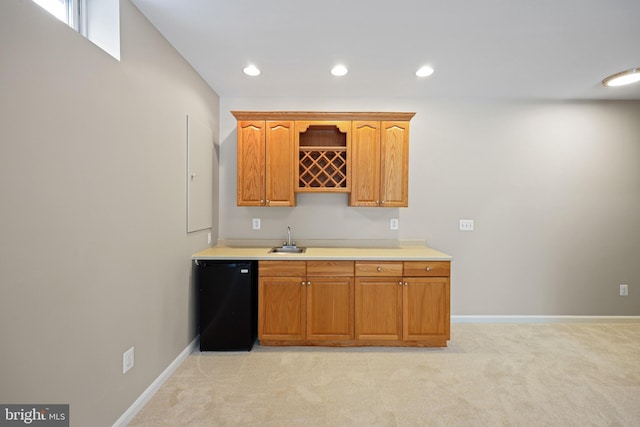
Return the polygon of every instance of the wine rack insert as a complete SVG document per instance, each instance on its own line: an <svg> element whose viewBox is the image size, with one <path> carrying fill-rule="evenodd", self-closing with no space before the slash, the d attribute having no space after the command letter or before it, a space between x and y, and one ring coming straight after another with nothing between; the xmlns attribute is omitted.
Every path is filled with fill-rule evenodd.
<svg viewBox="0 0 640 427"><path fill-rule="evenodd" d="M349 181L349 171L347 155L347 133L340 131L337 126L329 124L325 125L309 125L305 131L299 133L298 153L299 167L297 191L302 192L326 191L339 192L348 192L350 188Z"/></svg>

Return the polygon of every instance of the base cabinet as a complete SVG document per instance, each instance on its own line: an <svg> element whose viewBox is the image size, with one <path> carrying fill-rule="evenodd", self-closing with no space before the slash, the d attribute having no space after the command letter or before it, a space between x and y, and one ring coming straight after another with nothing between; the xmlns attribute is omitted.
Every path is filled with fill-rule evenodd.
<svg viewBox="0 0 640 427"><path fill-rule="evenodd" d="M259 340L282 340L294 342L302 342L305 338L306 301L305 288L301 286L302 277L259 277L259 283L258 334Z"/></svg>
<svg viewBox="0 0 640 427"><path fill-rule="evenodd" d="M259 292L258 337L262 345L402 346L446 346L450 336L450 300L449 261L259 261Z"/></svg>
<svg viewBox="0 0 640 427"><path fill-rule="evenodd" d="M436 340L450 340L449 279L444 277L436 278L415 277L413 278L403 278L403 340L413 341Z"/></svg>
<svg viewBox="0 0 640 427"><path fill-rule="evenodd" d="M306 287L306 300L307 304L306 335L306 340L353 340L353 279L349 277L326 277L308 276Z"/></svg>
<svg viewBox="0 0 640 427"><path fill-rule="evenodd" d="M258 338L262 344L283 345L299 345L308 341L340 341L353 339L353 261L260 261L259 269Z"/></svg>
<svg viewBox="0 0 640 427"><path fill-rule="evenodd" d="M371 340L398 341L402 340L402 328L403 318L402 309L403 305L402 290L402 278L358 277L355 283L356 302L355 317L355 340Z"/></svg>

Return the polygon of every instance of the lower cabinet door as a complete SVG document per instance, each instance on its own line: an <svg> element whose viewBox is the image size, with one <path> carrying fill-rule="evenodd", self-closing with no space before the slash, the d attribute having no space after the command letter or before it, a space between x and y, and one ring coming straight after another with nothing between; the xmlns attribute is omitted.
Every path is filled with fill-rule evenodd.
<svg viewBox="0 0 640 427"><path fill-rule="evenodd" d="M306 340L352 340L354 335L354 298L353 277L308 277L306 284L307 305L306 328Z"/></svg>
<svg viewBox="0 0 640 427"><path fill-rule="evenodd" d="M422 277L418 278L404 278L403 283L403 340L427 340L437 338L450 339L450 310L449 305L450 295L449 278L443 277Z"/></svg>
<svg viewBox="0 0 640 427"><path fill-rule="evenodd" d="M264 277L259 279L258 330L258 340L291 341L303 341L305 337L305 320L306 306L304 278L296 277Z"/></svg>
<svg viewBox="0 0 640 427"><path fill-rule="evenodd" d="M378 278L363 278L356 278L355 283L355 340L372 340L397 341L402 340L402 302L403 288L401 278L382 277Z"/></svg>

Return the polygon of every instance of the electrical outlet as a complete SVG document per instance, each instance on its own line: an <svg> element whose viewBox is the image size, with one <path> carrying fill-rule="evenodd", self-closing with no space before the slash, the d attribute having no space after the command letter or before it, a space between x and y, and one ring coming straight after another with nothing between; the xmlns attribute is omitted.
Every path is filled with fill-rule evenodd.
<svg viewBox="0 0 640 427"><path fill-rule="evenodd" d="M123 374L126 374L134 365L134 347L131 347L131 348L124 352L123 355Z"/></svg>
<svg viewBox="0 0 640 427"><path fill-rule="evenodd" d="M619 288L619 292L620 296L628 296L628 285L626 284L620 284Z"/></svg>
<svg viewBox="0 0 640 427"><path fill-rule="evenodd" d="M474 220L460 220L459 223L459 230L462 231L473 231L474 229Z"/></svg>
<svg viewBox="0 0 640 427"><path fill-rule="evenodd" d="M260 230L261 228L261 219L259 218L253 218L252 221L252 229L255 230Z"/></svg>
<svg viewBox="0 0 640 427"><path fill-rule="evenodd" d="M398 230L399 226L399 221L397 218L393 218L391 219L390 220L390 230Z"/></svg>

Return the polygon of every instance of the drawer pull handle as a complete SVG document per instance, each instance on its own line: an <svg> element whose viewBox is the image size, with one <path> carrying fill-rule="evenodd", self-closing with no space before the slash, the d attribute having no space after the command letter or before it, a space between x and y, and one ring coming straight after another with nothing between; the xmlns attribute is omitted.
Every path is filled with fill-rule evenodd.
<svg viewBox="0 0 640 427"><path fill-rule="evenodd" d="M377 271L379 272L383 270L382 269L381 267L377 267Z"/></svg>
<svg viewBox="0 0 640 427"><path fill-rule="evenodd" d="M425 268L426 271L430 271L431 270L431 266L430 268L429 266Z"/></svg>

